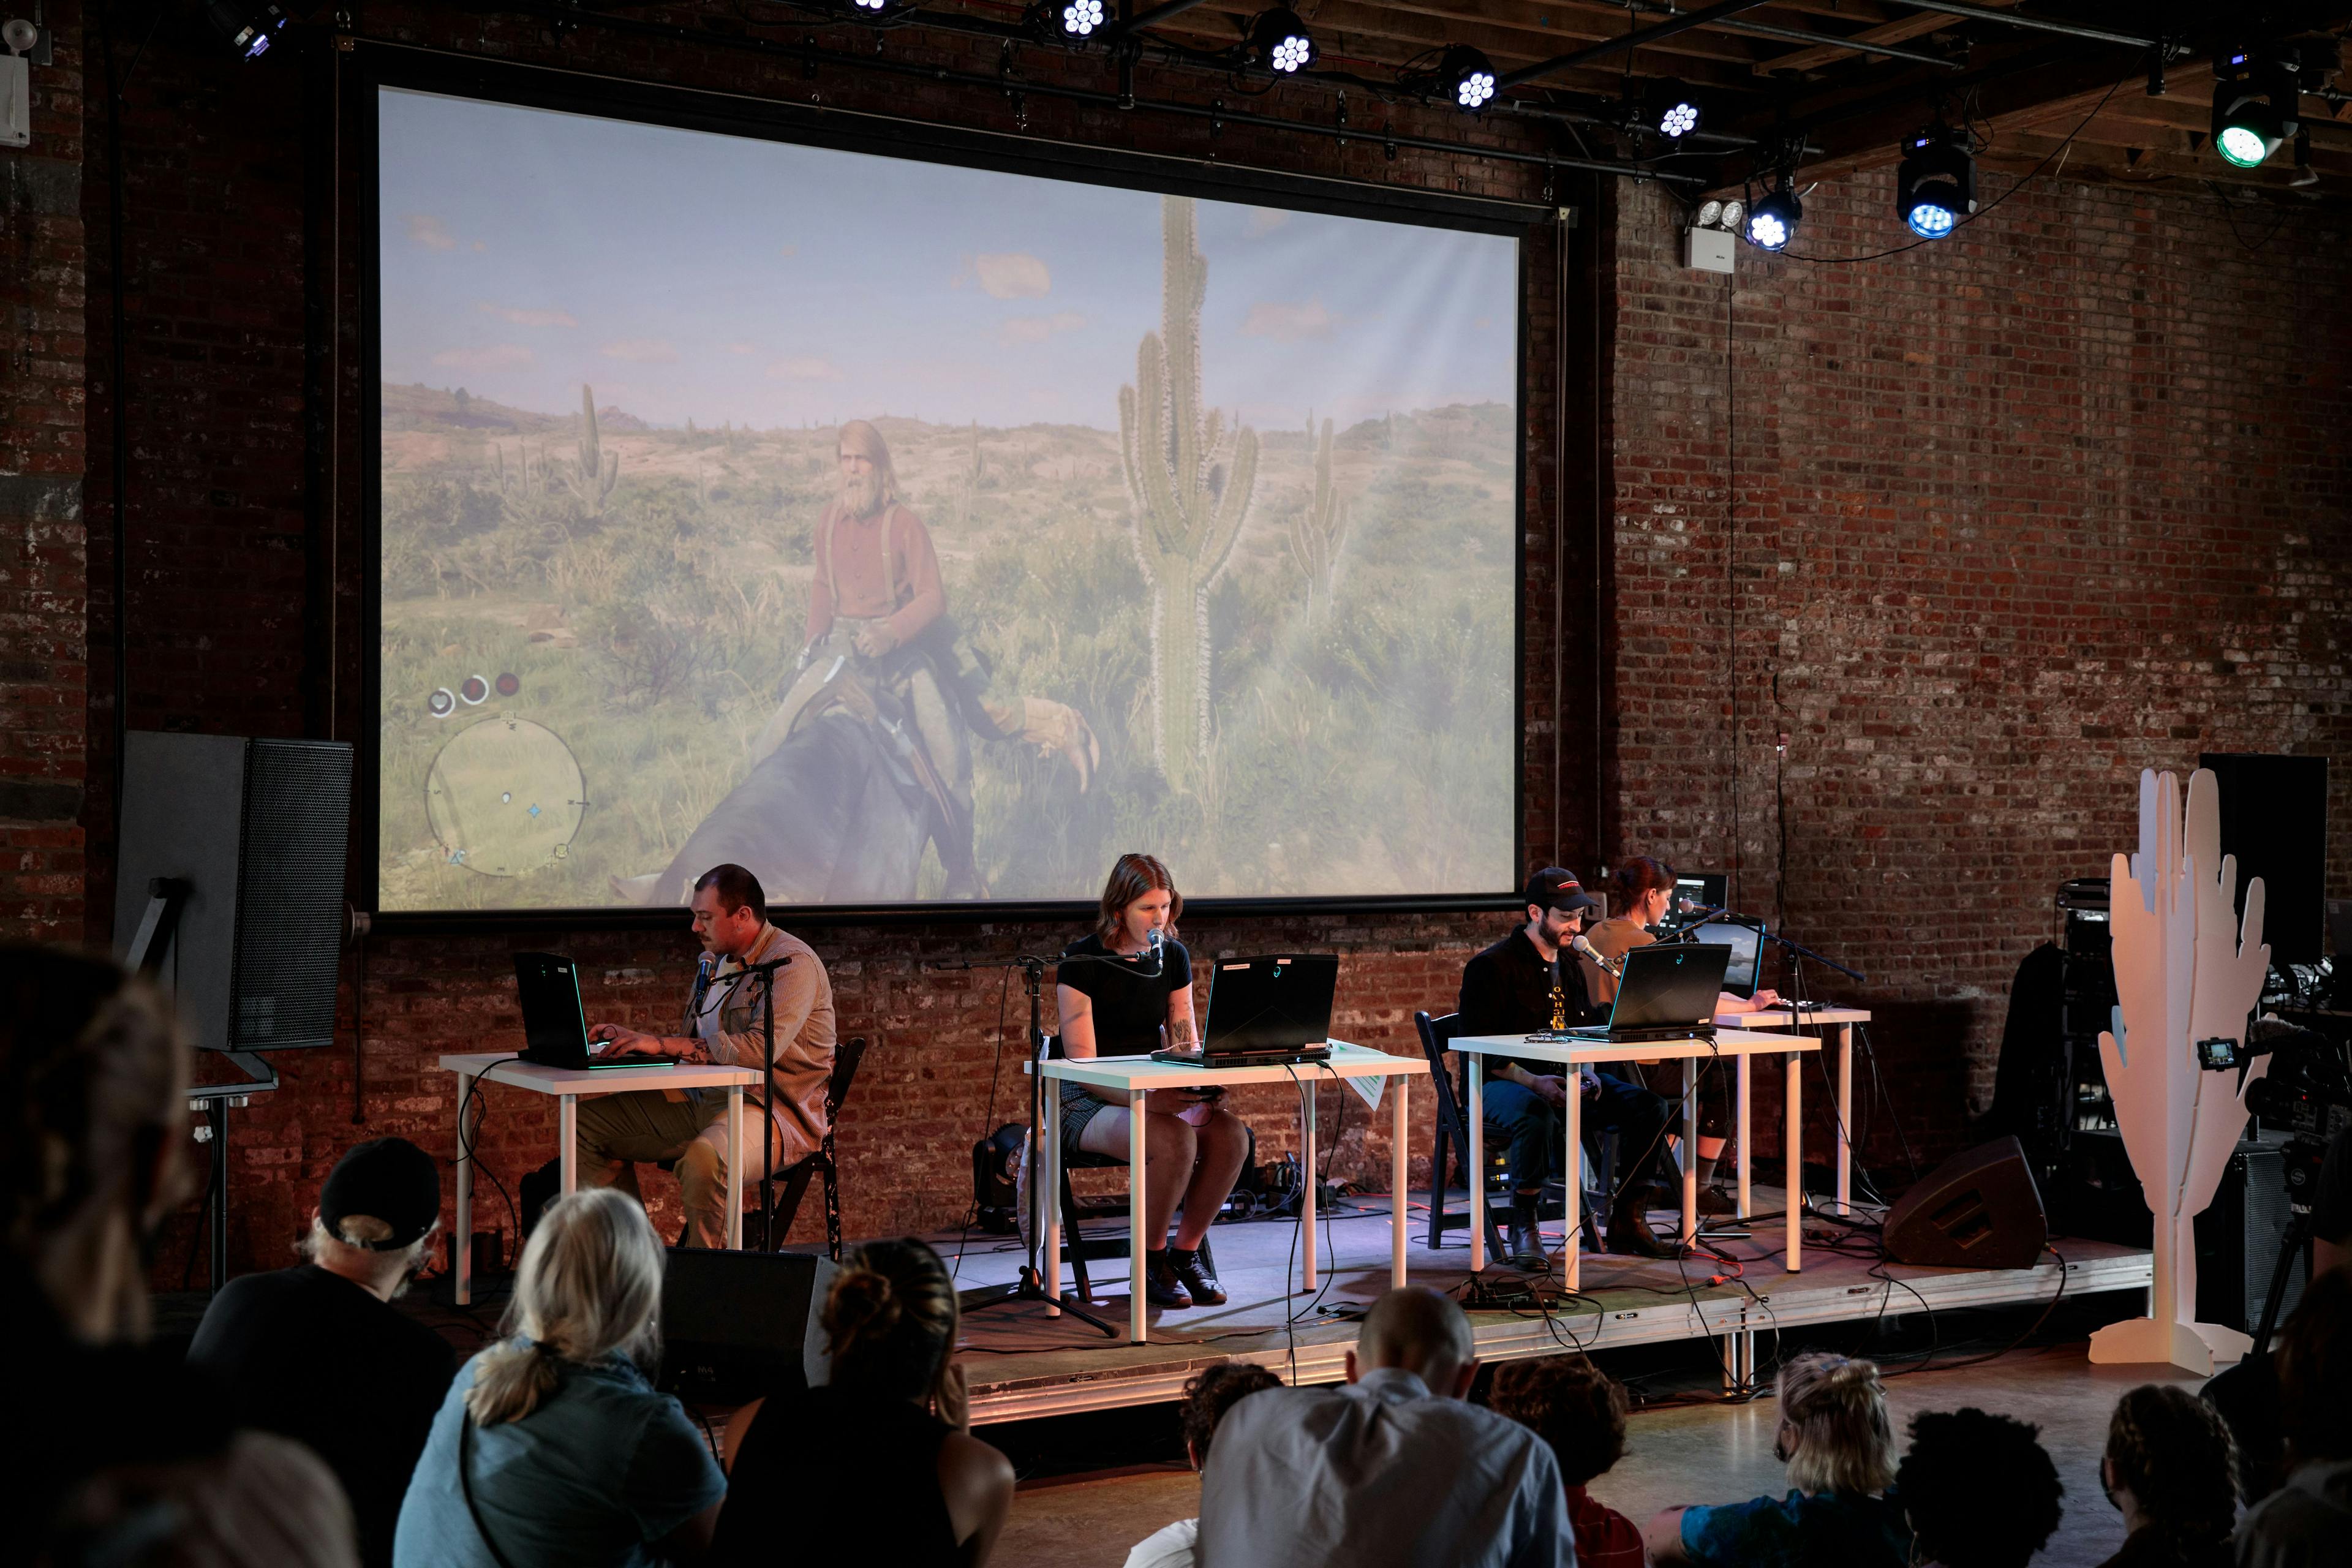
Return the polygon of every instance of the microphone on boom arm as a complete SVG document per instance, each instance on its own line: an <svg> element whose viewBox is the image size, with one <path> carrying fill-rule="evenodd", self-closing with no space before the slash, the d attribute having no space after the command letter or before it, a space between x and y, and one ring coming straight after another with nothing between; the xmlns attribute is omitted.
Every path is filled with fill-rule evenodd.
<svg viewBox="0 0 2352 1568"><path fill-rule="evenodd" d="M1139 973L1146 977L1158 977L1162 974L1165 959L1165 935L1160 928L1155 927L1149 933L1143 964L1139 966Z"/></svg>

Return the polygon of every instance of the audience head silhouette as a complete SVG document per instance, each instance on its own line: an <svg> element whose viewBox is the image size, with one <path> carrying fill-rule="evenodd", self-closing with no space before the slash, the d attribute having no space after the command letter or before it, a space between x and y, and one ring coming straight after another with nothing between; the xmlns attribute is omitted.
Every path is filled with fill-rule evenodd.
<svg viewBox="0 0 2352 1568"><path fill-rule="evenodd" d="M2235 1521L2238 1482L2235 1446L2225 1422L2210 1405L2178 1384L2144 1384L2125 1394L2112 1415L2102 1468L2103 1481L2117 1506L2147 1526L2183 1561L2195 1561L2228 1542Z"/></svg>
<svg viewBox="0 0 2352 1568"><path fill-rule="evenodd" d="M507 1339L481 1355L465 1404L475 1424L483 1427L527 1416L557 1386L560 1362L590 1364L621 1353L649 1372L658 1360L663 1248L639 1203L615 1187L577 1191L549 1205L524 1251L503 1328Z"/></svg>
<svg viewBox="0 0 2352 1568"><path fill-rule="evenodd" d="M1896 1471L1895 1488L1916 1539L1916 1560L1932 1561L1947 1568L2022 1568L2054 1531L2062 1517L2063 1487L2052 1458L2038 1441L2038 1427L1968 1406L1957 1411L1918 1415L1910 1425L1911 1444Z"/></svg>
<svg viewBox="0 0 2352 1568"><path fill-rule="evenodd" d="M1228 1360L1215 1363L1195 1374L1185 1385L1181 1410L1181 1427L1190 1458L1196 1470L1206 1463L1216 1426L1238 1401L1260 1391L1282 1386L1280 1378L1269 1369L1256 1364Z"/></svg>
<svg viewBox="0 0 2352 1568"><path fill-rule="evenodd" d="M1363 1319L1356 1348L1348 1354L1350 1382L1370 1371L1393 1367L1414 1373L1435 1396L1459 1398L1466 1393L1476 1366L1475 1343L1470 1325L1459 1306L1449 1298L1422 1286L1391 1289L1380 1297Z"/></svg>
<svg viewBox="0 0 2352 1568"><path fill-rule="evenodd" d="M2278 1357L2282 1419L2290 1468L2316 1460L2352 1460L2352 1275L2337 1268L2319 1275L2305 1290L2281 1337Z"/></svg>
<svg viewBox="0 0 2352 1568"><path fill-rule="evenodd" d="M850 1251L834 1281L820 1316L831 1358L830 1380L835 1385L926 1404L952 1426L962 1425L960 1385L947 1375L960 1323L957 1294L946 1266L929 1246L912 1237L874 1242Z"/></svg>
<svg viewBox="0 0 2352 1568"><path fill-rule="evenodd" d="M1534 1431L1551 1448L1565 1485L1582 1486L1612 1468L1626 1450L1627 1391L1581 1354L1569 1354L1511 1362L1496 1373L1490 1402L1494 1409Z"/></svg>
<svg viewBox="0 0 2352 1568"><path fill-rule="evenodd" d="M1894 1437L1880 1372L1875 1363L1825 1352L1812 1352L1795 1357L1783 1367L1778 1381L1781 1424L1775 1450L1786 1463L1790 1482L1803 1492L1878 1493L1891 1483L1895 1468Z"/></svg>

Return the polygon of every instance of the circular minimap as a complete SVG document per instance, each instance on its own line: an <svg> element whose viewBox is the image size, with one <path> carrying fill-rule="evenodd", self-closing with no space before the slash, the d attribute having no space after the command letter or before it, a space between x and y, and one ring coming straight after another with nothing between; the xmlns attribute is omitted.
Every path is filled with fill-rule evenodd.
<svg viewBox="0 0 2352 1568"><path fill-rule="evenodd" d="M433 762L425 780L426 806L431 826L450 864L488 875L514 877L565 859L587 805L583 771L565 742L550 730L528 721L502 717L479 721L449 739Z"/></svg>

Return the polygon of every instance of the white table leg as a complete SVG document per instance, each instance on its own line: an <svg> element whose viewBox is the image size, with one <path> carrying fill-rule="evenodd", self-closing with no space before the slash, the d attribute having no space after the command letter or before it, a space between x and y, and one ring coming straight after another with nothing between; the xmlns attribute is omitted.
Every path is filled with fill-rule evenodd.
<svg viewBox="0 0 2352 1568"><path fill-rule="evenodd" d="M1317 1157L1317 1083L1309 1079L1302 1102L1303 1184L1302 1203L1303 1236L1301 1248L1303 1262L1302 1289L1311 1291L1318 1287L1318 1260L1316 1229L1318 1205Z"/></svg>
<svg viewBox="0 0 2352 1568"><path fill-rule="evenodd" d="M1680 1241L1686 1248L1695 1243L1697 1227L1697 1058L1685 1057L1683 1063L1681 1206Z"/></svg>
<svg viewBox="0 0 2352 1568"><path fill-rule="evenodd" d="M1802 1054L1793 1051L1786 1053L1786 1117L1785 1149L1787 1167L1786 1221L1786 1266L1789 1272L1801 1271L1801 1216L1803 1206L1801 1095Z"/></svg>
<svg viewBox="0 0 2352 1568"><path fill-rule="evenodd" d="M1749 1152L1751 1107L1751 1057L1743 1050L1736 1059L1737 1214L1743 1220L1751 1214L1751 1166Z"/></svg>
<svg viewBox="0 0 2352 1568"><path fill-rule="evenodd" d="M576 1152L578 1095L567 1093L559 1096L560 1193L569 1196L578 1189L578 1164Z"/></svg>
<svg viewBox="0 0 2352 1568"><path fill-rule="evenodd" d="M1582 1247L1583 1203L1581 1149L1581 1068L1571 1062L1563 1066L1567 1087L1563 1118L1565 1129L1564 1170L1566 1173L1564 1213L1564 1243L1561 1264L1565 1287L1572 1293L1580 1288Z"/></svg>
<svg viewBox="0 0 2352 1568"><path fill-rule="evenodd" d="M1483 1058L1475 1052L1464 1052L1466 1071L1467 1102L1464 1108L1468 1143L1467 1161L1468 1210L1472 1273L1480 1273L1486 1266L1486 1224L1484 1122L1482 1103ZM1442 1193L1446 1173L1438 1172L1432 1185Z"/></svg>
<svg viewBox="0 0 2352 1568"><path fill-rule="evenodd" d="M1838 1213L1844 1217L1852 1215L1851 1182L1852 1026L1847 1024L1835 1026L1837 1058L1836 1079L1836 1107L1835 1195Z"/></svg>
<svg viewBox="0 0 2352 1568"><path fill-rule="evenodd" d="M471 1215L473 1160L468 1151L472 1145L465 1123L465 1110L476 1084L476 1075L460 1073L457 1076L458 1153L456 1168L456 1235L454 1240L454 1300L460 1305L470 1304L472 1279Z"/></svg>
<svg viewBox="0 0 2352 1568"><path fill-rule="evenodd" d="M1148 1276L1146 1235L1144 1229L1146 1178L1148 1091L1137 1088L1129 1091L1129 1210L1131 1289L1130 1340L1137 1343L1148 1342L1146 1285Z"/></svg>
<svg viewBox="0 0 2352 1568"><path fill-rule="evenodd" d="M729 1086L728 1121L729 1152L726 1203L728 1217L724 1245L730 1249L740 1250L743 1245L742 1226L744 1129L742 1120L742 1091L740 1084ZM763 1157L769 1151L763 1146Z"/></svg>
<svg viewBox="0 0 2352 1568"><path fill-rule="evenodd" d="M1040 1282L1046 1296L1060 1296L1062 1237L1059 1204L1061 1115L1059 1079L1046 1077L1042 1084L1042 1109L1036 1146L1030 1152L1032 1224L1042 1238L1039 1260ZM1059 1308L1047 1308L1048 1317L1059 1317Z"/></svg>
<svg viewBox="0 0 2352 1568"><path fill-rule="evenodd" d="M1407 1103L1409 1079L1400 1075L1393 1079L1392 1091L1394 1097L1391 1163L1391 1288L1403 1288L1407 1279L1406 1254L1407 1250L1407 1150L1409 1131Z"/></svg>

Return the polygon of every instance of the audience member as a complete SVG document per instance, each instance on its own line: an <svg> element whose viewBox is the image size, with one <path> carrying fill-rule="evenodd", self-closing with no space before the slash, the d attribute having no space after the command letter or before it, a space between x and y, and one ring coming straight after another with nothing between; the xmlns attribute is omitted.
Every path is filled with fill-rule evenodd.
<svg viewBox="0 0 2352 1568"><path fill-rule="evenodd" d="M2313 1279L2284 1330L2276 1358L2288 1474L2281 1489L2253 1508L2237 1528L2235 1542L2238 1568L2316 1568L2320 1565L2352 1563L2352 1273L2336 1267Z"/></svg>
<svg viewBox="0 0 2352 1568"><path fill-rule="evenodd" d="M1971 1407L1918 1415L1910 1424L1910 1446L1897 1468L1894 1490L1915 1538L1914 1559L1925 1568L2022 1568L2056 1530L2062 1516L2063 1483L2033 1426Z"/></svg>
<svg viewBox="0 0 2352 1568"><path fill-rule="evenodd" d="M1646 1544L1655 1563L1726 1568L1909 1568L1912 1541L1899 1505L1884 1496L1895 1470L1893 1435L1878 1367L1874 1363L1813 1352L1789 1361L1777 1380L1780 1418L1773 1445L1793 1487L1785 1498L1763 1497L1741 1504L1670 1509L1655 1517L1646 1533Z"/></svg>
<svg viewBox="0 0 2352 1568"><path fill-rule="evenodd" d="M1227 1360L1213 1363L1187 1382L1180 1412L1188 1459L1195 1472L1203 1468L1217 1426L1232 1406L1249 1394L1283 1385L1278 1376L1264 1366ZM1131 1548L1124 1568L1196 1568L1199 1521L1195 1517L1172 1522Z"/></svg>
<svg viewBox="0 0 2352 1568"><path fill-rule="evenodd" d="M952 1359L961 1323L955 1286L942 1260L921 1240L873 1242L852 1251L834 1280L820 1315L831 1355L827 1384L754 1401L737 1414L728 1432L728 1500L719 1517L712 1556L723 1563L869 1563L911 1568L985 1564L1008 1513L1016 1478L1003 1454L971 1435L964 1369Z"/></svg>
<svg viewBox="0 0 2352 1568"><path fill-rule="evenodd" d="M1627 1401L1625 1389L1578 1353L1508 1363L1496 1372L1490 1398L1494 1410L1532 1429L1552 1451L1564 1484L1579 1568L1643 1568L1645 1561L1642 1534L1629 1519L1589 1497L1588 1482L1611 1468L1625 1451Z"/></svg>
<svg viewBox="0 0 2352 1568"><path fill-rule="evenodd" d="M363 1562L389 1564L397 1518L412 1471L457 1366L457 1354L439 1335L390 1306L420 1266L438 1223L441 1197L437 1167L430 1155L404 1139L388 1138L360 1143L346 1152L327 1178L300 1249L309 1261L298 1267L234 1279L215 1296L188 1351L190 1363L215 1376L227 1392L237 1422L306 1444L333 1469L352 1506ZM329 1368L350 1368L349 1376L321 1375Z"/></svg>
<svg viewBox="0 0 2352 1568"><path fill-rule="evenodd" d="M398 1517L394 1561L404 1568L639 1568L661 1559L693 1562L704 1553L727 1483L703 1436L675 1398L655 1393L646 1378L657 1358L664 1254L641 1205L626 1193L611 1187L579 1191L549 1205L524 1251L500 1340L462 1367L436 1414Z"/></svg>
<svg viewBox="0 0 2352 1568"><path fill-rule="evenodd" d="M1499 1415L1463 1401L1477 1368L1470 1325L1454 1302L1425 1288L1387 1291L1365 1316L1342 1387L1275 1390L1243 1401L1226 1414L1204 1469L1198 1559L1207 1568L1569 1568L1575 1562L1558 1466L1536 1434Z"/></svg>
<svg viewBox="0 0 2352 1568"><path fill-rule="evenodd" d="M336 1568L355 1563L350 1512L331 1473L313 1455L278 1436L236 1430L210 1381L143 1348L149 1317L143 1268L163 1220L189 1194L179 1164L185 1140L189 1054L162 994L109 961L28 946L0 946L0 1180L7 1240L0 1251L0 1320L12 1327L11 1409L38 1414L0 1482L0 1561L14 1563L203 1563L214 1568Z"/></svg>
<svg viewBox="0 0 2352 1568"><path fill-rule="evenodd" d="M2144 1384L2125 1394L2115 1409L2100 1468L2101 1484L2126 1526L2126 1543L2100 1568L2222 1568L2231 1563L2230 1538L2235 1515L2238 1487L2234 1443L2221 1414L2188 1390L2170 1384Z"/></svg>

